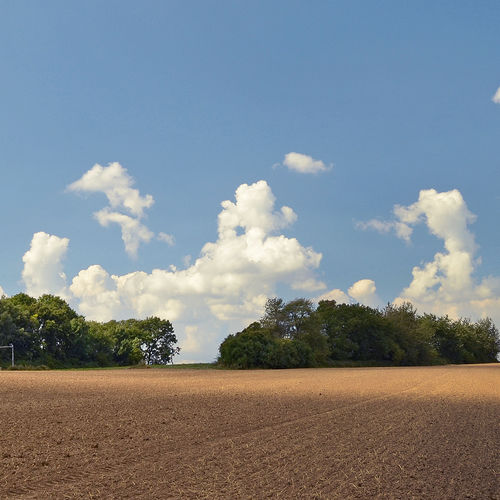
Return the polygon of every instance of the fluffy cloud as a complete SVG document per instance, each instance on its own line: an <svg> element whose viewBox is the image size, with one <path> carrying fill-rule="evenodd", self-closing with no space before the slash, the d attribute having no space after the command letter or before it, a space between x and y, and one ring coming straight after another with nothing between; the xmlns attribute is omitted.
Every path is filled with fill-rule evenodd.
<svg viewBox="0 0 500 500"><path fill-rule="evenodd" d="M395 205L393 212L397 220L386 223L382 222L383 232L388 232L397 224L405 224L408 228L408 240L414 226L422 223L426 225L430 233L443 241L444 250L436 253L431 261L413 268L411 282L394 301L396 304L410 300L420 311L440 314L447 314L453 317L463 316L476 317L491 316L496 322L500 321L500 279L491 277L479 280L474 275L481 260L476 256L477 247L473 233L469 229L469 225L475 221L475 215L470 212L460 192L456 189L446 192L438 192L433 189L420 191L418 201L408 206Z"/></svg>
<svg viewBox="0 0 500 500"><path fill-rule="evenodd" d="M375 282L370 279L362 279L353 284L348 290L348 294L352 297L358 302L362 304L374 307L378 306L380 304L380 300L376 293L376 289Z"/></svg>
<svg viewBox="0 0 500 500"><path fill-rule="evenodd" d="M173 321L185 354L192 357L202 352L213 352L222 337L260 316L267 297L273 295L277 284L284 283L295 289L308 291L325 289L325 285L313 276L322 256L311 248L302 246L297 239L284 236L278 232L293 223L297 217L293 210L285 206L275 211L275 198L268 184L263 180L250 185L242 184L236 191L234 201L226 200L221 203L222 209L218 216L218 237L216 241L205 243L198 259L181 271L172 266L166 269L155 269L150 273L138 271L121 276L111 275L98 264L80 271L73 279L70 288L72 302L87 318L103 321L113 318L159 316ZM58 241L64 241L54 236L45 235ZM68 245L65 239L64 251ZM113 212L105 212L106 217Z"/></svg>
<svg viewBox="0 0 500 500"><path fill-rule="evenodd" d="M358 222L355 226L361 229L373 229L381 233L395 232L398 237L409 243L413 230L412 226L424 221L432 234L444 240L447 250L453 251L460 247L472 254L475 249L474 236L467 230L467 225L475 221L475 216L469 212L460 192L456 189L448 192L438 193L433 189L420 191L418 202L406 207L398 205L394 206L393 213L396 220L386 221L375 219L364 222Z"/></svg>
<svg viewBox="0 0 500 500"><path fill-rule="evenodd" d="M327 292L314 299L314 301L318 303L324 300L333 300L340 304L347 304L351 303L351 299L346 293L339 289L334 289Z"/></svg>
<svg viewBox="0 0 500 500"><path fill-rule="evenodd" d="M293 152L289 152L291 153L286 154L283 161L283 165L290 169L300 173L309 174L313 174L330 170L334 166L332 165L326 166L324 162L320 160L316 160L309 156L304 154Z"/></svg>
<svg viewBox="0 0 500 500"><path fill-rule="evenodd" d="M381 305L381 301L376 292L376 286L374 281L370 279L361 279L353 284L348 290L347 294L339 289L334 289L315 298L314 301L317 303L322 300L333 300L340 304L346 304L357 303L373 307L378 307Z"/></svg>
<svg viewBox="0 0 500 500"><path fill-rule="evenodd" d="M116 223L120 226L122 234L122 239L124 243L126 252L132 257L137 257L138 248L141 242L148 242L155 236L152 232L136 218L130 216L119 212L110 211L107 207L95 213L94 215L97 220L103 227L107 227L111 223Z"/></svg>
<svg viewBox="0 0 500 500"><path fill-rule="evenodd" d="M79 179L68 186L68 190L78 192L85 192L94 193L101 192L105 194L112 209L123 209L138 217L142 217L145 208L151 207L154 202L152 195L141 196L138 190L133 188L134 180L128 173L118 162L111 163L106 167L96 164Z"/></svg>
<svg viewBox="0 0 500 500"><path fill-rule="evenodd" d="M439 193L433 189L420 191L418 201L407 207L395 205L394 212L401 222L408 224L417 224L424 221L432 234L444 240L445 246L449 252L462 251L473 253L476 248L474 237L467 226L475 220L475 215L469 211L461 194L458 190Z"/></svg>
<svg viewBox="0 0 500 500"><path fill-rule="evenodd" d="M99 265L93 265L88 268L79 272L78 275L73 278L70 290L74 297L79 298L78 307L81 313L85 315L88 319L93 319L97 321L106 321L113 318L114 319L126 317L128 312L124 306L116 290L115 282L116 276L111 276Z"/></svg>
<svg viewBox="0 0 500 500"><path fill-rule="evenodd" d="M6 295L2 287L0 285L0 297L4 296L5 295Z"/></svg>
<svg viewBox="0 0 500 500"><path fill-rule="evenodd" d="M96 164L78 180L68 186L68 190L76 192L101 192L105 194L109 202L110 206L94 213L94 217L102 226L107 227L111 222L120 225L126 252L133 258L137 257L138 248L141 242L148 242L155 236L141 221L144 215L144 210L153 204L154 200L151 195L141 196L138 190L133 188L134 180L120 164L115 162L110 164L106 167ZM158 237L166 242L165 237L173 238L161 232Z"/></svg>
<svg viewBox="0 0 500 500"><path fill-rule="evenodd" d="M492 101L497 104L500 104L500 87L499 87L496 92L492 98Z"/></svg>
<svg viewBox="0 0 500 500"><path fill-rule="evenodd" d="M468 230L468 225L474 221L475 217L468 209L459 190L439 193L432 189L421 191L417 202L407 207L396 206L394 212L402 221L408 224L416 224L424 222L432 234L444 241L445 252L436 252L433 261L412 268L413 279L409 286L402 292L402 297L418 302L422 301L430 303L455 303L474 293L473 288L472 274L475 266L474 257L476 246L473 234Z"/></svg>
<svg viewBox="0 0 500 500"><path fill-rule="evenodd" d="M66 254L69 242L68 238L62 238L42 232L38 232L33 235L30 248L23 256L24 268L22 272L22 277L28 294L37 297L43 294L50 293L58 295L67 299L66 277L63 271L63 266L62 261Z"/></svg>

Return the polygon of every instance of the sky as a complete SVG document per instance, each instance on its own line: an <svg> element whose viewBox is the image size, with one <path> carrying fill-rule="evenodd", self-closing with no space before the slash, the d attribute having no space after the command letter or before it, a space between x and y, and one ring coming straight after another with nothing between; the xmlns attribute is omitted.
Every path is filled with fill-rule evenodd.
<svg viewBox="0 0 500 500"><path fill-rule="evenodd" d="M267 297L326 299L382 307L389 302L411 301L419 311L475 319L489 316L500 326L500 4L495 1L432 2L288 1L65 1L0 0L0 204L2 227L0 246L0 293L58 294L86 318L101 321L156 315L172 321L182 351L177 361L214 361L221 339L260 318Z"/></svg>

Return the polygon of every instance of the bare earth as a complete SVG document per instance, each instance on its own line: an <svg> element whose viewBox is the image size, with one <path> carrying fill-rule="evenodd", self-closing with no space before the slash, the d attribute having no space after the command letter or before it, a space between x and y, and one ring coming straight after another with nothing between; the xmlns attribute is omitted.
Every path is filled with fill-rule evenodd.
<svg viewBox="0 0 500 500"><path fill-rule="evenodd" d="M205 370L123 370L24 372L0 372L0 498L287 498L368 498L499 499L500 391L500 364L439 367L233 371Z"/></svg>

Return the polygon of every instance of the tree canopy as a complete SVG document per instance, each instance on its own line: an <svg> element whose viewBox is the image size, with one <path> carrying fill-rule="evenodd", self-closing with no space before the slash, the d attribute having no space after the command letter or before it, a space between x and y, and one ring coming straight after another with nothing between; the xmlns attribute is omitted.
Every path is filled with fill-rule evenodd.
<svg viewBox="0 0 500 500"><path fill-rule="evenodd" d="M17 363L35 365L46 365L50 367L96 366L130 365L139 363L152 364L167 364L180 351L172 324L167 320L151 317L142 320L132 319L102 323L87 320L82 316L77 314L62 298L52 295L43 295L37 299L22 293L13 296L0 298L0 345L13 344ZM7 365L7 358L0 358L0 365Z"/></svg>
<svg viewBox="0 0 500 500"><path fill-rule="evenodd" d="M439 317L428 314L419 315L409 302L397 306L390 304L382 310L372 308L358 304L339 304L334 301L320 301L316 309L311 301L302 298L286 302L280 298L269 298L266 303L263 317L242 331L227 337L220 346L219 362L225 366L239 368L252 368L257 367L276 368L312 366L327 366L342 363L396 365L426 365L450 363L472 363L495 362L500 351L500 339L498 330L489 317L474 323L467 319L452 320L447 316Z"/></svg>

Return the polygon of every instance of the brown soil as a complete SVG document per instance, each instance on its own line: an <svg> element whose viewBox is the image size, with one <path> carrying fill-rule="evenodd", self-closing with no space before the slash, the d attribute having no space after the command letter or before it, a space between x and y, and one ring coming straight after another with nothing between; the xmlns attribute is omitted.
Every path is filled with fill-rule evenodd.
<svg viewBox="0 0 500 500"><path fill-rule="evenodd" d="M158 370L117 370L46 372L0 372L0 498L287 498L366 498L499 499L500 389L500 365L442 367L284 370L280 371Z"/></svg>

